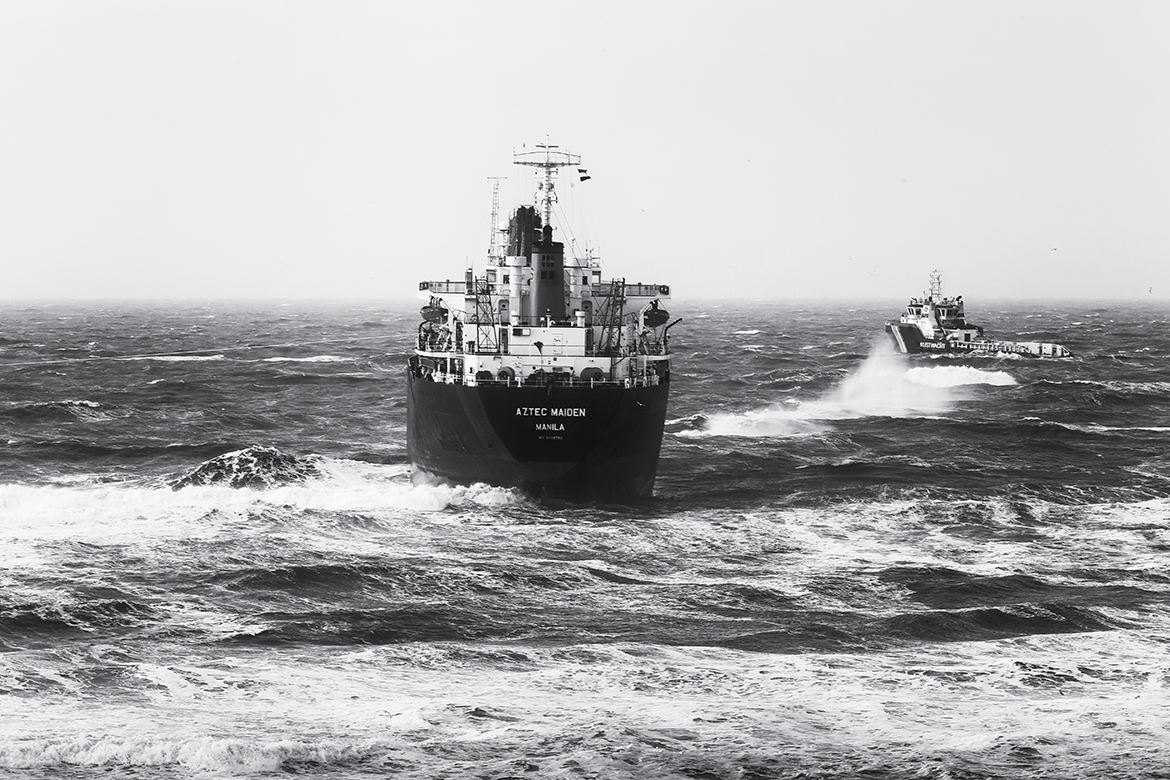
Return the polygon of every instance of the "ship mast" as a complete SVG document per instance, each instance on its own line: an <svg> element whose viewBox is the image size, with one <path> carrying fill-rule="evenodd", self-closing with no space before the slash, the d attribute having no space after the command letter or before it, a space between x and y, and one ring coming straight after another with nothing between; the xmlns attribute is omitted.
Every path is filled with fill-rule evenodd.
<svg viewBox="0 0 1170 780"><path fill-rule="evenodd" d="M493 182L493 187L491 217L491 230L489 240L488 254L489 262L494 262L499 266L501 263L502 257L498 250L499 245L498 236L500 232L499 225L499 182L507 177L487 177Z"/></svg>
<svg viewBox="0 0 1170 780"><path fill-rule="evenodd" d="M536 144L537 151L514 152L514 163L540 169L537 174L539 180L536 201L541 210L545 226L551 224L552 207L557 201L555 190L556 171L560 168L580 165L580 156L562 151L554 144Z"/></svg>
<svg viewBox="0 0 1170 780"><path fill-rule="evenodd" d="M930 273L930 295L932 300L936 301L940 301L942 297L941 290L941 272L936 269Z"/></svg>

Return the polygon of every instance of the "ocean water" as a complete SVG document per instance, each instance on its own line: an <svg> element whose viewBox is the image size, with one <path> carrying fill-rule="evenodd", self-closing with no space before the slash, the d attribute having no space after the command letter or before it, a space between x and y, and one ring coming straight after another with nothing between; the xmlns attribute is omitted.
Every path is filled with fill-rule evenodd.
<svg viewBox="0 0 1170 780"><path fill-rule="evenodd" d="M417 304L4 304L0 309L0 776L48 778L122 777L685 778L759 780L767 778L1168 778L1170 768L1170 310L1166 305L970 303L970 317L997 337L1061 342L1076 351L1075 359L898 357L880 335L901 304L676 303L672 397L655 500L627 505L550 504L506 489L439 484L411 475L405 452L404 361L417 324Z"/></svg>

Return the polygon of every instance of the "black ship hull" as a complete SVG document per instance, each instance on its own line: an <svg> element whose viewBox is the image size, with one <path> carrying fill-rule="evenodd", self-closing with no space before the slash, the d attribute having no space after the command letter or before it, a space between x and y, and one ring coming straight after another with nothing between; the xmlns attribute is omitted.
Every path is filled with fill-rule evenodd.
<svg viewBox="0 0 1170 780"><path fill-rule="evenodd" d="M638 386L607 385L595 387L557 384L523 386L489 383L472 386L433 381L408 371L407 439L409 456L417 469L462 484L477 482L522 489L538 495L577 500L626 500L652 496L665 421L669 384Z"/></svg>
<svg viewBox="0 0 1170 780"><path fill-rule="evenodd" d="M898 351L906 354L977 353L1008 352L1021 350L1003 349L1011 344L983 340L969 341L961 341L953 339L932 339L924 337L919 329L913 325L897 323L888 323L886 328L894 346Z"/></svg>
<svg viewBox="0 0 1170 780"><path fill-rule="evenodd" d="M912 325L893 323L887 323L886 329L891 338L894 347L900 352L907 354L916 354L924 352L941 352L954 351L955 343L944 340L932 340L924 339L919 329Z"/></svg>

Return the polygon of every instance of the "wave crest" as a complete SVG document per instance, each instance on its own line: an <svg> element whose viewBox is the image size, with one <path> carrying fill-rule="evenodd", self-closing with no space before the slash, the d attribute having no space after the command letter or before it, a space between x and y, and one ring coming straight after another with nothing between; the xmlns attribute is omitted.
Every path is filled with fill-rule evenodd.
<svg viewBox="0 0 1170 780"><path fill-rule="evenodd" d="M176 490L193 485L224 485L235 488L267 488L290 483L302 482L309 478L321 475L318 456L300 457L285 453L273 447L253 446L245 449L227 453L208 460L187 474L172 482L171 486Z"/></svg>
<svg viewBox="0 0 1170 780"><path fill-rule="evenodd" d="M934 416L948 413L961 397L962 388L979 385L1004 387L1017 385L1016 379L1003 370L990 371L964 366L945 366L909 367L905 359L880 342L862 363L835 387L819 398L805 402L791 399L762 408L744 412L697 415L694 424L677 434L690 437L715 435L759 437L804 435L824 432L826 421L869 417L913 417Z"/></svg>

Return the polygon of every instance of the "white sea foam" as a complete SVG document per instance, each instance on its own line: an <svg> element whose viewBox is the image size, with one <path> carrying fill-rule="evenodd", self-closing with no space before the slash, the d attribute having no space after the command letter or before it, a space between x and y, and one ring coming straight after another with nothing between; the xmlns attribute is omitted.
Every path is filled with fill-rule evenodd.
<svg viewBox="0 0 1170 780"><path fill-rule="evenodd" d="M437 512L454 507L496 507L523 503L526 499L516 491L479 484L459 487L421 475L411 477L409 466L373 464L349 460L321 459L319 467L325 476L266 490L212 486L192 486L175 491L165 487L121 484L52 486L0 485L0 536L15 544L19 541L70 540L132 543L153 537L198 539L213 537L252 514L275 508L299 515L303 510L371 513L389 518L397 517L401 511ZM11 547L0 560L0 567L14 556Z"/></svg>
<svg viewBox="0 0 1170 780"><path fill-rule="evenodd" d="M150 361L173 362L197 362L222 361L227 359L225 355L221 354L214 355L153 355L120 357L115 359L127 361Z"/></svg>
<svg viewBox="0 0 1170 780"><path fill-rule="evenodd" d="M1017 384L1016 380L1005 371L988 371L965 366L933 366L911 368L906 373L909 381L934 387L955 387L967 385L1012 386Z"/></svg>
<svg viewBox="0 0 1170 780"><path fill-rule="evenodd" d="M290 362L321 363L347 362L351 359L342 356L330 355L318 355L320 356L302 357L275 357L265 358L262 362Z"/></svg>
<svg viewBox="0 0 1170 780"><path fill-rule="evenodd" d="M1092 423L1079 424L1073 423L1053 422L1048 424L1080 432L1103 434L1107 433L1136 431L1155 432L1170 432L1170 426L1111 426Z"/></svg>
<svg viewBox="0 0 1170 780"><path fill-rule="evenodd" d="M825 431L825 422L866 417L933 417L948 413L963 397L962 388L976 385L1011 386L1017 383L1009 373L1000 370L990 371L964 366L936 365L911 367L905 358L896 354L883 342L879 342L864 361L833 389L815 400L798 402L794 399L747 412L711 414L704 429L682 432L681 436L752 436L759 437L801 435Z"/></svg>
<svg viewBox="0 0 1170 780"><path fill-rule="evenodd" d="M409 778L514 773L518 765L534 776L558 777L570 759L583 775L627 780L691 775L736 776L741 765L775 769L778 744L793 773L809 765L844 776L878 763L928 777L946 766L1003 766L1000 776L1025 779L1036 765L1009 760L1031 750L1052 777L1098 777L1122 753L1151 766L1166 758L1170 697L1165 681L1167 621L1147 602L1141 630L1026 637L995 641L921 643L874 652L775 654L645 643L424 642L377 646L272 645L261 648L187 640L180 630L102 644L76 641L52 649L0 653L0 687L13 692L0 712L0 737L0 772L120 771L151 779L196 773L215 778L294 772L349 779L383 772ZM665 585L749 584L792 596L825 615L863 614L879 621L893 609L914 609L878 576L890 567L946 567L989 576L1041 570L1052 580L1072 560L1104 570L1159 571L1164 555L1168 500L1078 508L1034 503L1028 509L1046 522L1022 524L1011 501L864 501L713 515L708 509L612 523L539 523L498 513L473 522L474 505L462 504L459 512L367 512L380 522L356 532L331 526L332 512L311 511L297 486L268 491L191 488L180 490L92 486L105 502L98 508L73 489L0 488L0 541L23 536L59 572L85 575L73 546L49 543L63 530L85 550L91 568L105 551L153 561L139 573L180 565L201 542L220 541L230 567L261 551L260 565L308 561L464 559L477 571L487 556L546 549L599 551L598 559L573 562L615 570L614 549L683 564L650 576ZM158 607L170 629L192 627L207 637L248 633L235 610L217 613L211 588L194 596L175 590ZM330 473L316 488L358 494L349 506L372 507L364 483L402 482L407 489L438 489L428 482L409 484L403 467L329 460ZM972 538L951 527L965 522L1002 532ZM30 568L36 561L11 559L5 544L4 568ZM1007 541L1002 530L1025 529L1031 542ZM708 616L732 629L740 618ZM610 618L630 608L616 600ZM416 603L444 603L446 593ZM551 556L545 569L567 563Z"/></svg>
<svg viewBox="0 0 1170 780"><path fill-rule="evenodd" d="M194 649L180 666L125 665L125 679L150 696L115 697L87 707L81 695L15 701L0 717L0 726L18 726L22 738L0 744L0 768L15 770L134 767L163 773L180 769L218 776L263 775L303 763L342 778L365 776L380 765L396 766L395 776L414 778L467 774L461 768L502 775L508 766L526 766L538 777L559 777L567 760L583 775L622 779L693 776L697 767L725 768L755 762L775 768L778 754L793 772L812 766L845 776L875 762L927 777L948 766L1000 765L1005 777L1028 777L1038 765L1054 777L1093 777L1127 754L1148 768L1165 759L1170 703L1161 681L1165 651L1154 639L1137 635L1038 636L1009 642L958 643L877 654L766 655L710 648L603 645L512 650L524 659L513 670L480 661L461 644L330 650L269 651L222 660ZM1019 760L1020 751L1032 751L1039 765ZM480 657L489 657L491 645L479 645Z"/></svg>

